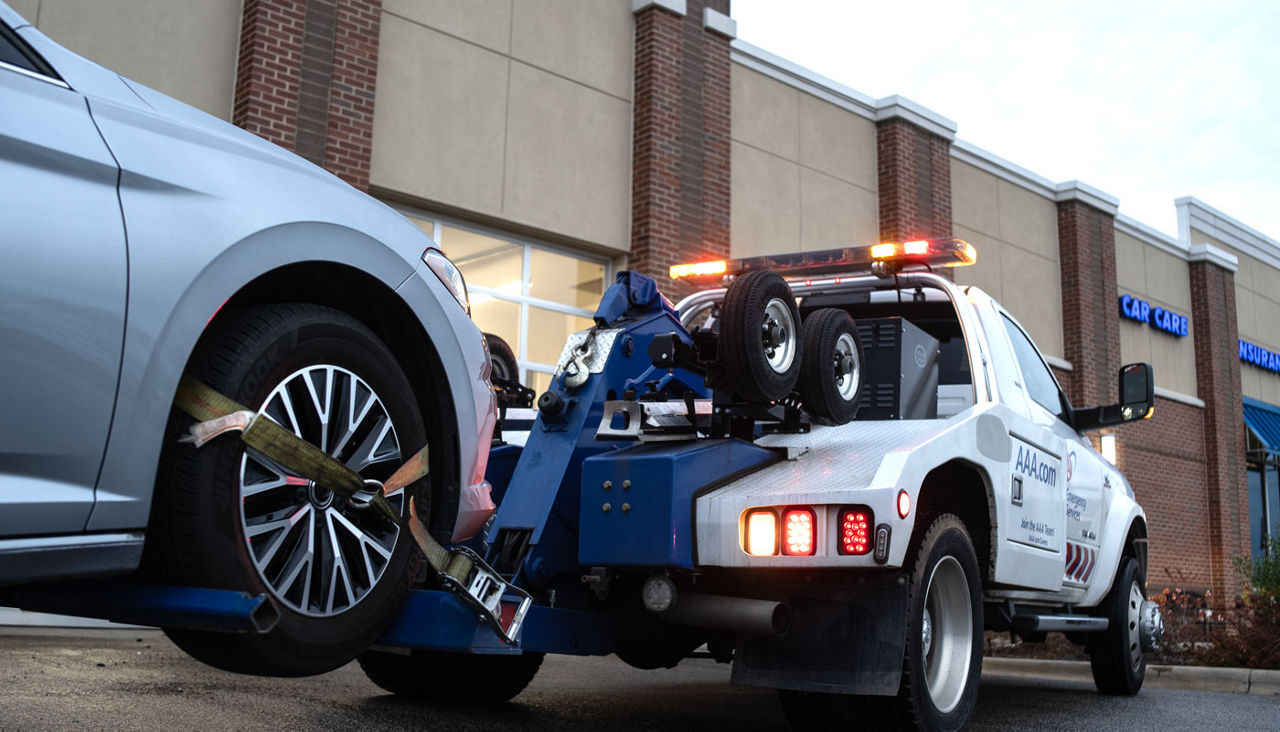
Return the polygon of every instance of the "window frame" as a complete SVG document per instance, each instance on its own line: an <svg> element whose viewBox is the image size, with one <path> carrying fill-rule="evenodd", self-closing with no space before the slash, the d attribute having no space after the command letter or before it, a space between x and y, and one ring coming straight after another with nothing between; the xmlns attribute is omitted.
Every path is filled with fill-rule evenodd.
<svg viewBox="0 0 1280 732"><path fill-rule="evenodd" d="M514 295L467 281L468 294L483 294L493 299L518 305L520 309L520 325L516 343L512 345L516 356L521 383L529 384L533 373L553 375L558 365L532 360L528 357L529 323L530 307L536 307L566 315L592 319L596 309L579 308L529 295L533 250L539 250L603 266L602 294L610 286L613 275L613 261L609 257L555 245L533 238L420 209L396 205L394 209L416 222L429 222L433 224L430 236L437 246L443 247L442 233L445 226L496 239L522 247L520 295Z"/></svg>

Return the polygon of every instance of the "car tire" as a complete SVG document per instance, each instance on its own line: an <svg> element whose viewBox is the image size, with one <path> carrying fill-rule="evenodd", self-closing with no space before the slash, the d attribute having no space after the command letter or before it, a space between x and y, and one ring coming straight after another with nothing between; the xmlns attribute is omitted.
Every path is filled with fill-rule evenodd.
<svg viewBox="0 0 1280 732"><path fill-rule="evenodd" d="M368 678L379 687L392 693L419 699L452 700L480 704L504 703L523 691L534 678L542 663L545 654L528 652L514 655L484 655L427 650L414 650L407 654L370 650L359 656L359 664Z"/></svg>
<svg viewBox="0 0 1280 732"><path fill-rule="evenodd" d="M483 333L487 343L492 367L491 379L494 383L502 385L519 383L519 369L518 362L513 350L505 340L495 334Z"/></svg>
<svg viewBox="0 0 1280 732"><path fill-rule="evenodd" d="M177 440L193 420L174 409L168 427L144 555L144 573L177 584L270 595L282 613L278 625L266 634L232 634L186 629L165 629L181 649L209 665L235 672L271 676L298 676L322 673L348 663L378 638L397 614L420 556L410 536L376 511L364 510L278 467L231 436L222 436L198 449ZM364 324L337 310L308 304L283 304L227 312L207 330L188 365L187 373L241 404L261 411L370 479L384 481L426 442L426 431L413 389L390 350ZM430 501L425 479L388 498L397 509L407 513L411 495L421 515L429 515Z"/></svg>
<svg viewBox="0 0 1280 732"><path fill-rule="evenodd" d="M783 278L774 272L756 271L747 273L735 279L726 290L720 326L719 359L724 375L724 387L746 401L758 403L776 401L792 391L800 374L802 338L799 313L793 293Z"/></svg>
<svg viewBox="0 0 1280 732"><path fill-rule="evenodd" d="M844 424L854 419L858 410L861 386L862 362L861 346L854 321L845 311L833 308L824 308L813 312L805 319L802 331L803 351L798 385L804 408L812 414L829 420L837 424Z"/></svg>
<svg viewBox="0 0 1280 732"><path fill-rule="evenodd" d="M912 568L902 678L897 697L837 697L848 721L869 725L873 728L917 728L927 730L957 730L966 726L976 706L983 652L983 611L979 567L971 539L962 522L955 515L945 514L932 520L920 541Z"/></svg>
<svg viewBox="0 0 1280 732"><path fill-rule="evenodd" d="M1141 643L1139 626L1142 604L1145 599L1145 579L1140 565L1133 557L1121 557L1112 587L1098 607L1099 613L1107 617L1109 622L1107 630L1093 635L1089 646L1091 670L1098 692L1108 695L1136 695L1142 687L1145 677L1146 662Z"/></svg>

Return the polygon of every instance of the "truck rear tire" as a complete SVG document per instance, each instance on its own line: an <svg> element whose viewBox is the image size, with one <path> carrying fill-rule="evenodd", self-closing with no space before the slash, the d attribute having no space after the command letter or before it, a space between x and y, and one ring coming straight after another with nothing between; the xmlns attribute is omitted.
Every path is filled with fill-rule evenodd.
<svg viewBox="0 0 1280 732"><path fill-rule="evenodd" d="M792 291L783 278L774 272L756 271L746 273L732 282L726 291L720 324L720 349L719 360L724 372L725 388L748 402L764 403L780 399L792 391L800 374L802 338L799 313Z"/></svg>
<svg viewBox="0 0 1280 732"><path fill-rule="evenodd" d="M846 719L874 727L915 727L925 730L957 730L966 726L976 706L983 652L983 610L979 567L969 534L957 516L945 514L933 520L920 541L911 575L902 680L897 697L858 697L856 702L846 702Z"/></svg>
<svg viewBox="0 0 1280 732"><path fill-rule="evenodd" d="M1133 557L1122 557L1111 588L1098 607L1099 612L1109 619L1107 631L1094 634L1089 646L1092 673L1098 692L1108 695L1136 695L1141 688L1145 677L1145 658L1141 644L1139 624L1142 604L1145 599L1145 579L1139 563Z"/></svg>
<svg viewBox="0 0 1280 732"><path fill-rule="evenodd" d="M359 656L359 663L368 678L382 689L400 695L422 699L453 700L481 704L506 702L521 693L534 678L544 658L543 653L524 653L516 655L483 655L414 649L408 655L370 650Z"/></svg>
<svg viewBox="0 0 1280 732"><path fill-rule="evenodd" d="M844 424L855 418L858 409L861 384L862 361L861 346L853 319L845 311L834 308L824 308L813 312L805 319L802 331L803 348L799 386L799 390L805 409L814 415L828 419L837 424Z"/></svg>

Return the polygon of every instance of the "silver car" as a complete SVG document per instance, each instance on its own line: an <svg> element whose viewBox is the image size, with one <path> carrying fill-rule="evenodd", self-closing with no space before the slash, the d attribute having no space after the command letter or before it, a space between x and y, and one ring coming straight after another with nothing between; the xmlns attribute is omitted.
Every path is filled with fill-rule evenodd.
<svg viewBox="0 0 1280 732"><path fill-rule="evenodd" d="M308 483L227 437L199 449L177 442L192 420L171 407L179 379L185 372L271 417L373 480L384 479L425 443L431 446L430 476L392 498L406 512L410 493L439 540L457 539L475 532L492 508L483 476L496 413L485 344L468 315L465 285L459 273L420 230L392 210L289 152L79 57L53 42L0 2L0 584L135 573L147 581L269 593L284 613L278 628L263 636L171 631L173 639L196 658L230 670L275 675L313 674L341 665L360 653L392 620L407 588L415 547L394 525Z"/></svg>

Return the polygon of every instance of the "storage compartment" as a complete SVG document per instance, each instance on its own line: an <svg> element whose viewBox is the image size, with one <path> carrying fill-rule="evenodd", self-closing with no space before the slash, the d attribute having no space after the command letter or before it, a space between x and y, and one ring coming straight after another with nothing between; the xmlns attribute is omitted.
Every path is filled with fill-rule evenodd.
<svg viewBox="0 0 1280 732"><path fill-rule="evenodd" d="M858 331L862 347L863 386L858 415L858 420L915 419L932 419L937 417L937 407L939 376L939 341L900 316L857 320Z"/></svg>

